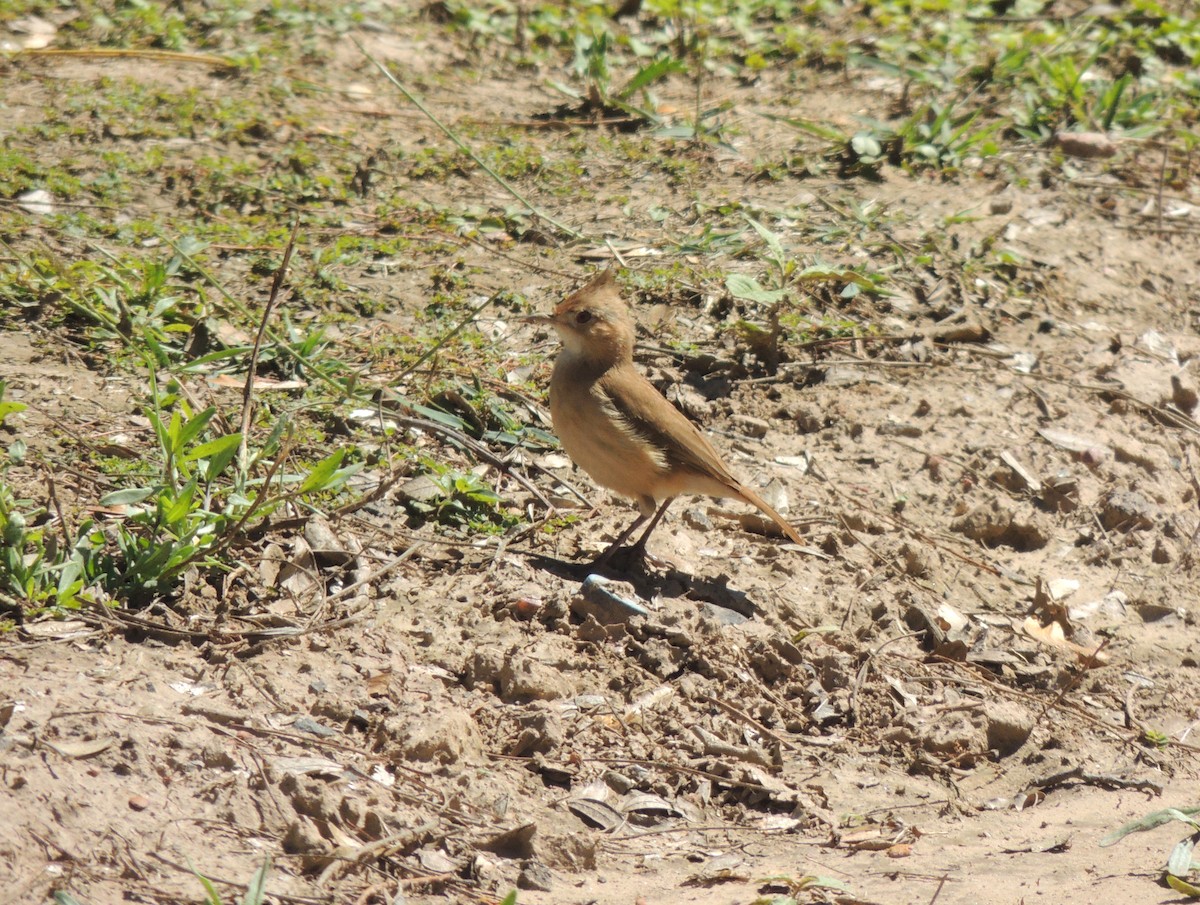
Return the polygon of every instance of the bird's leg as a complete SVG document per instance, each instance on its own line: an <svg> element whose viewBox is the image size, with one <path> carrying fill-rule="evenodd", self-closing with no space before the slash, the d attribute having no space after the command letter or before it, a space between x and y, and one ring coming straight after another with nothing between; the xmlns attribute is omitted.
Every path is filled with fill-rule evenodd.
<svg viewBox="0 0 1200 905"><path fill-rule="evenodd" d="M639 526L643 524L653 513L653 517L639 539L630 549L636 561L640 561L644 558L647 539L664 514L666 510L674 498L670 497L655 511L653 498L648 496L639 500L640 514L594 562L593 567L600 568L607 564L614 554Z"/></svg>
<svg viewBox="0 0 1200 905"><path fill-rule="evenodd" d="M632 548L636 556L639 560L644 557L646 544L649 537L653 530L661 519L669 506L673 501L674 497L668 497L658 509L646 529Z"/></svg>
<svg viewBox="0 0 1200 905"><path fill-rule="evenodd" d="M637 528L647 520L648 514L642 513L608 546L592 564L593 568L601 568L605 566L620 547ZM654 520L657 521L657 515Z"/></svg>

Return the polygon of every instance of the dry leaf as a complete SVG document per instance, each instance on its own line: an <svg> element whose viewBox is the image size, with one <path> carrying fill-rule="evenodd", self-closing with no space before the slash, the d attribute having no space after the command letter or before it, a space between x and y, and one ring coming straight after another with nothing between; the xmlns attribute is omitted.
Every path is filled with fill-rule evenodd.
<svg viewBox="0 0 1200 905"><path fill-rule="evenodd" d="M964 631L970 624L969 618L947 603L942 603L938 605L937 615L947 633L955 633Z"/></svg>
<svg viewBox="0 0 1200 905"><path fill-rule="evenodd" d="M319 583L316 577L316 567L315 558L304 539L297 537L294 542L292 556L279 572L279 587L297 597L302 597L318 588Z"/></svg>
<svg viewBox="0 0 1200 905"><path fill-rule="evenodd" d="M23 626L22 631L27 635L38 638L45 638L62 639L84 634L89 631L89 627L86 623L76 620L48 621L29 623Z"/></svg>
<svg viewBox="0 0 1200 905"><path fill-rule="evenodd" d="M25 192L17 196L18 207L31 214L42 215L49 215L54 213L53 195L44 190L38 189Z"/></svg>
<svg viewBox="0 0 1200 905"><path fill-rule="evenodd" d="M81 759L94 756L108 749L117 741L114 737L67 742L52 742L42 739L42 744L64 757L72 759Z"/></svg>
<svg viewBox="0 0 1200 905"><path fill-rule="evenodd" d="M1046 587L1051 599L1055 601L1061 601L1066 599L1079 590L1081 585L1079 581L1074 579L1059 578L1048 580Z"/></svg>
<svg viewBox="0 0 1200 905"><path fill-rule="evenodd" d="M22 49L29 50L43 49L52 43L59 29L54 24L36 15L31 15L15 19L8 23L8 29L13 33L24 36L18 42Z"/></svg>
<svg viewBox="0 0 1200 905"><path fill-rule="evenodd" d="M386 668L367 679L366 686L368 696L373 697L383 697L387 696L393 670L390 668Z"/></svg>
<svg viewBox="0 0 1200 905"><path fill-rule="evenodd" d="M1100 651L1101 645L1089 649L1066 639L1063 627L1059 622L1051 622L1044 626L1035 618L1031 616L1026 619L1022 627L1024 632L1030 637L1048 646L1056 647L1072 651L1088 669L1106 665L1109 659Z"/></svg>
<svg viewBox="0 0 1200 905"><path fill-rule="evenodd" d="M574 813L586 822L604 831L611 831L622 825L625 819L621 813L610 805L594 799L574 798L567 802L568 809Z"/></svg>
<svg viewBox="0 0 1200 905"><path fill-rule="evenodd" d="M626 813L637 813L673 816L684 816L683 812L658 795L637 791L632 791L623 797L619 803L620 810Z"/></svg>
<svg viewBox="0 0 1200 905"><path fill-rule="evenodd" d="M1064 450L1077 453L1083 453L1101 444L1095 439L1081 436L1067 431L1054 428L1038 428L1037 433L1053 445Z"/></svg>
<svg viewBox="0 0 1200 905"><path fill-rule="evenodd" d="M446 854L436 849L421 849L416 854L418 862L425 871L436 874L452 873L458 870L458 864Z"/></svg>

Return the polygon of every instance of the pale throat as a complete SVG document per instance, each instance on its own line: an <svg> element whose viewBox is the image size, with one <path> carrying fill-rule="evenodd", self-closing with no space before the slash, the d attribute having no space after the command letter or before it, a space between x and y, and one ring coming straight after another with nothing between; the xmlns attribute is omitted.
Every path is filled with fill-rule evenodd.
<svg viewBox="0 0 1200 905"><path fill-rule="evenodd" d="M631 361L631 354L620 341L610 337L585 336L565 329L560 331L562 349L557 357L556 368L561 373L573 373L581 376L590 375L594 378L625 361Z"/></svg>
<svg viewBox="0 0 1200 905"><path fill-rule="evenodd" d="M557 329L562 348L558 358L567 360L566 364L576 364L586 359L585 344L582 337L573 330L565 329Z"/></svg>

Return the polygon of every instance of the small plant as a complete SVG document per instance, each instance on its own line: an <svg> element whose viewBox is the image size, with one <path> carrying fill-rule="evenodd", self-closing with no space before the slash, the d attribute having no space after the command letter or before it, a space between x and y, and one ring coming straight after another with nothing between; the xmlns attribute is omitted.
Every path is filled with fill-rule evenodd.
<svg viewBox="0 0 1200 905"><path fill-rule="evenodd" d="M147 260L137 256L119 256L103 251L106 261L82 260L68 266L57 259L24 256L9 248L20 265L11 272L8 293L20 286L22 297L10 299L23 308L37 308L44 299L60 299L71 316L67 320L82 324L90 341L98 344L116 341L151 356L159 368L181 359L191 330L208 315L204 304L186 284L188 255L203 247L201 243L186 240L180 244L184 251L162 260Z"/></svg>
<svg viewBox="0 0 1200 905"><path fill-rule="evenodd" d="M580 112L596 116L622 113L640 122L657 123L661 120L654 110L656 104L650 92L650 87L671 73L685 69L682 62L667 55L660 55L647 65L643 66L621 87L615 89L611 82L610 69L611 38L606 30L588 35L576 34L574 68L577 75L584 83L584 91L580 92L559 82L551 81L551 86L573 99L581 102ZM633 103L633 98L640 93L644 103L640 107Z"/></svg>
<svg viewBox="0 0 1200 905"><path fill-rule="evenodd" d="M1200 887L1188 881L1189 874L1200 869L1200 862L1194 858L1194 851L1200 837L1200 807L1168 808L1153 812L1137 820L1129 822L1104 838L1099 843L1101 847L1111 846L1131 833L1151 830L1168 823L1177 822L1183 823L1190 832L1173 847L1168 857L1165 872L1165 882L1174 890L1192 898L1200 898Z"/></svg>
<svg viewBox="0 0 1200 905"><path fill-rule="evenodd" d="M419 517L452 526L467 527L477 531L493 533L515 523L516 519L503 510L501 497L478 475L469 471L464 472L429 462L427 474L439 493L424 499L408 501L409 508Z"/></svg>
<svg viewBox="0 0 1200 905"><path fill-rule="evenodd" d="M74 608L84 585L83 575L92 549L91 522L85 522L80 528L75 542L69 550L60 550L53 534L48 534L44 526L46 510L27 499L18 499L2 474L7 466L0 470L0 596L18 605L22 611L34 611L48 606ZM23 444L18 440L9 451L10 462L19 462L24 454Z"/></svg>
<svg viewBox="0 0 1200 905"><path fill-rule="evenodd" d="M128 517L115 525L116 552L100 556L99 576L107 590L137 602L168 589L191 564L204 560L210 568L220 564L209 555L233 542L235 533L253 516L263 518L292 498L337 491L359 466L341 467L346 449L338 449L312 467L306 474L282 475L276 488L251 477L250 468L267 457L281 454L280 437L285 427L273 431L265 445L237 467L231 468L242 446L242 434L232 433L204 439L217 410L211 407L197 413L169 386L164 393L155 392L147 416L154 430L160 453L154 482L108 494L101 503L131 507Z"/></svg>
<svg viewBox="0 0 1200 905"><path fill-rule="evenodd" d="M287 454L281 439L288 429L283 419L259 447L247 451L246 462L235 462L242 447L241 433L214 434L210 429L218 413L212 407L195 413L174 387L160 391L155 387L147 414L158 446L158 455L149 457L153 474L143 483L109 493L100 500L101 505L123 509L124 515L103 526L95 519L86 519L62 542L48 530L47 510L16 496L0 470L0 592L27 612L49 607L77 608L92 588L104 597L139 604L168 591L189 566L223 567L218 554L234 543L249 518L263 519L287 502L334 493L360 468L357 464L342 466L346 450L340 448L301 473L287 474L278 469L277 460ZM18 440L9 450L10 463L21 462L25 446ZM253 469L265 466L272 477L254 478Z"/></svg>
<svg viewBox="0 0 1200 905"><path fill-rule="evenodd" d="M804 894L804 901L810 901L809 894L817 890L828 890L846 893L851 889L843 882L833 878L811 874L800 876L776 876L763 879L760 884L770 890L770 894L754 900L752 905L800 905L801 900L800 896Z"/></svg>
<svg viewBox="0 0 1200 905"><path fill-rule="evenodd" d="M268 855L261 866L256 870L251 879L244 894L237 905L263 905L266 897L266 882L271 866L271 860ZM193 867L192 870L204 888L206 896L204 905L223 905L223 900L212 882Z"/></svg>
<svg viewBox="0 0 1200 905"><path fill-rule="evenodd" d="M824 283L841 285L840 296L844 299L854 298L861 292L881 292L882 278L862 273L850 268L831 265L818 259L811 265L801 268L799 262L785 252L779 236L752 217L746 216L746 220L761 240L761 246L742 246L745 252L755 251L769 265L767 285L763 286L757 278L741 274L729 274L726 279L726 289L733 298L758 304L775 304L796 293L793 286L812 286Z"/></svg>
<svg viewBox="0 0 1200 905"><path fill-rule="evenodd" d="M9 415L19 413L28 407L23 403L4 400L7 386L5 380L0 380L0 428L3 428L5 420Z"/></svg>
<svg viewBox="0 0 1200 905"><path fill-rule="evenodd" d="M1145 729L1141 737L1141 742L1147 746L1163 750L1169 746L1170 741L1169 736L1160 731L1151 729Z"/></svg>
<svg viewBox="0 0 1200 905"><path fill-rule="evenodd" d="M954 102L943 104L931 102L917 111L896 130L902 141L901 155L911 169L930 167L940 170L954 170L960 168L967 156L987 157L995 155L1000 150L991 136L1001 128L998 122L980 128L977 123L983 112L979 110L956 114Z"/></svg>
<svg viewBox="0 0 1200 905"><path fill-rule="evenodd" d="M775 116L770 118L827 142L825 157L837 163L839 176L846 178L859 176L875 180L880 178L883 165L890 164L914 171L929 169L948 171L959 169L968 156L989 157L998 153L999 147L993 137L1003 126L999 121L979 126L982 110L955 113L956 103L931 102L920 107L905 120L895 126L865 117L859 117L863 127L851 135L830 126L805 120Z"/></svg>

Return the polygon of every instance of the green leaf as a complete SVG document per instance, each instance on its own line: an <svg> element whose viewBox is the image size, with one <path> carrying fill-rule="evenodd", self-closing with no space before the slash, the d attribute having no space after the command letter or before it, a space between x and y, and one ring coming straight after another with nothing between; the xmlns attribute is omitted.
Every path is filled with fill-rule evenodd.
<svg viewBox="0 0 1200 905"><path fill-rule="evenodd" d="M275 454L282 438L290 430L291 422L287 416L282 416L274 425L270 434L251 458L251 465L256 465L262 460Z"/></svg>
<svg viewBox="0 0 1200 905"><path fill-rule="evenodd" d="M566 96L579 101L583 97L579 92L560 82L553 80L548 80L548 85Z"/></svg>
<svg viewBox="0 0 1200 905"><path fill-rule="evenodd" d="M682 61L669 57L661 57L637 72L630 80L617 94L618 99L625 100L638 91L660 80L669 73L681 71L685 68Z"/></svg>
<svg viewBox="0 0 1200 905"><path fill-rule="evenodd" d="M682 123L657 129L652 133L655 138L691 140L696 137L696 131L694 127L688 124Z"/></svg>
<svg viewBox="0 0 1200 905"><path fill-rule="evenodd" d="M155 493L156 488L129 488L112 492L100 498L100 504L104 506L118 506L135 504L143 501Z"/></svg>
<svg viewBox="0 0 1200 905"><path fill-rule="evenodd" d="M195 876L199 879L207 894L207 905L222 905L220 896L212 882L199 872L188 858L188 867Z"/></svg>
<svg viewBox="0 0 1200 905"><path fill-rule="evenodd" d="M335 490L343 486L349 478L363 469L363 463L356 463L338 470L324 488L327 491Z"/></svg>
<svg viewBox="0 0 1200 905"><path fill-rule="evenodd" d="M165 435L167 442L165 448L169 453L177 454L183 446L180 440L180 434L183 428L183 421L181 413L177 410L171 412L171 417L167 427L165 429Z"/></svg>
<svg viewBox="0 0 1200 905"><path fill-rule="evenodd" d="M415 403L409 403L412 410L424 417L462 432L468 432L469 428L466 422L461 418L444 411Z"/></svg>
<svg viewBox="0 0 1200 905"><path fill-rule="evenodd" d="M869 159L878 159L882 153L882 146L874 136L868 133L861 132L854 135L850 141L851 150L860 158Z"/></svg>
<svg viewBox="0 0 1200 905"><path fill-rule="evenodd" d="M175 499L164 510L164 520L167 525L176 525L183 521L193 508L193 500L197 484L197 478L192 478Z"/></svg>
<svg viewBox="0 0 1200 905"><path fill-rule="evenodd" d="M197 446L186 455L184 461L193 461L206 458L208 462L205 472L204 477L207 482L212 482L222 473L237 453L241 442L241 432L220 437Z"/></svg>
<svg viewBox="0 0 1200 905"><path fill-rule="evenodd" d="M207 248L209 243L196 237L190 236L183 236L174 244L180 254L189 257L194 257Z"/></svg>
<svg viewBox="0 0 1200 905"><path fill-rule="evenodd" d="M147 417L154 430L160 446L164 450L170 450L170 438L167 430L158 411L147 411Z"/></svg>
<svg viewBox="0 0 1200 905"><path fill-rule="evenodd" d="M516 434L510 431L486 431L481 434L480 439L487 443L495 443L508 446L517 446L521 441L520 437Z"/></svg>
<svg viewBox="0 0 1200 905"><path fill-rule="evenodd" d="M1200 898L1200 887L1195 886L1172 874L1166 875L1166 881L1171 888L1191 898Z"/></svg>
<svg viewBox="0 0 1200 905"><path fill-rule="evenodd" d="M210 407L187 421L177 433L177 451L182 451L203 431L216 412L216 407Z"/></svg>
<svg viewBox="0 0 1200 905"><path fill-rule="evenodd" d="M201 548L195 544L186 545L166 548L170 554L166 559L160 570L161 574L155 578L164 582L169 582L177 575L180 567L193 559Z"/></svg>
<svg viewBox="0 0 1200 905"><path fill-rule="evenodd" d="M212 363L232 359L240 359L252 350L253 346L234 346L214 351L188 362L179 368L180 372L187 373L202 371L207 373L209 369L206 366Z"/></svg>
<svg viewBox="0 0 1200 905"><path fill-rule="evenodd" d="M196 446L185 455L185 461L192 461L209 458L225 451L231 447L236 449L240 443L241 437L240 432L219 437Z"/></svg>
<svg viewBox="0 0 1200 905"><path fill-rule="evenodd" d="M772 304L787 296L787 289L769 290L762 287L754 278L739 274L729 274L726 278L726 289L733 297L762 304Z"/></svg>
<svg viewBox="0 0 1200 905"><path fill-rule="evenodd" d="M298 492L302 494L324 489L330 484L344 456L344 450L339 449L316 465L301 484Z"/></svg>
<svg viewBox="0 0 1200 905"><path fill-rule="evenodd" d="M2 426L5 419L8 415L18 413L27 409L27 404L16 402L9 402L0 402L0 426Z"/></svg>
<svg viewBox="0 0 1200 905"><path fill-rule="evenodd" d="M809 874L796 878L774 878L777 882L781 880L795 890L805 890L813 888L825 888L849 893L851 887L843 881L830 877Z"/></svg>
<svg viewBox="0 0 1200 905"><path fill-rule="evenodd" d="M753 218L746 216L745 218L763 240L771 252L774 262L781 266L787 258L777 235Z"/></svg>
<svg viewBox="0 0 1200 905"><path fill-rule="evenodd" d="M257 869L248 886L246 893L242 899L242 905L261 905L264 900L266 879L271 866L271 861L268 854L261 866Z"/></svg>
<svg viewBox="0 0 1200 905"><path fill-rule="evenodd" d="M607 99L610 104L625 113L632 118L644 120L648 123L653 124L657 124L661 122L661 118L655 112L615 97Z"/></svg>
<svg viewBox="0 0 1200 905"><path fill-rule="evenodd" d="M852 270L821 265L813 265L803 269L794 278L799 282L834 282L843 283L852 282L865 289L871 289L875 286L870 279L864 275Z"/></svg>
<svg viewBox="0 0 1200 905"><path fill-rule="evenodd" d="M210 483L222 474L236 455L240 447L237 442L210 459L205 474L205 480Z"/></svg>
<svg viewBox="0 0 1200 905"><path fill-rule="evenodd" d="M68 593L77 582L83 572L83 564L79 558L73 558L62 563L57 585L58 597L74 596L74 592ZM78 583L82 586L82 582Z"/></svg>
<svg viewBox="0 0 1200 905"><path fill-rule="evenodd" d="M1173 821L1180 821L1196 828L1196 823L1190 815L1200 814L1200 807L1189 807L1187 808L1168 808L1153 812L1137 820L1129 822L1100 840L1099 845L1105 847L1110 846L1131 833L1150 830Z"/></svg>
<svg viewBox="0 0 1200 905"><path fill-rule="evenodd" d="M1172 850L1167 863L1167 873L1185 878L1191 869L1192 859L1192 853L1200 834L1194 834L1179 841Z"/></svg>
<svg viewBox="0 0 1200 905"><path fill-rule="evenodd" d="M54 892L54 900L57 905L82 905L77 898L65 891L59 890Z"/></svg>
<svg viewBox="0 0 1200 905"><path fill-rule="evenodd" d="M867 55L853 52L847 55L847 63L851 66L859 66L876 69L894 77L927 83L932 81L931 73L927 70L913 67L904 66Z"/></svg>
<svg viewBox="0 0 1200 905"><path fill-rule="evenodd" d="M835 144L844 144L848 137L845 133L833 127L807 120L781 116L774 114L760 114L766 118L773 121L780 122L793 128Z"/></svg>

